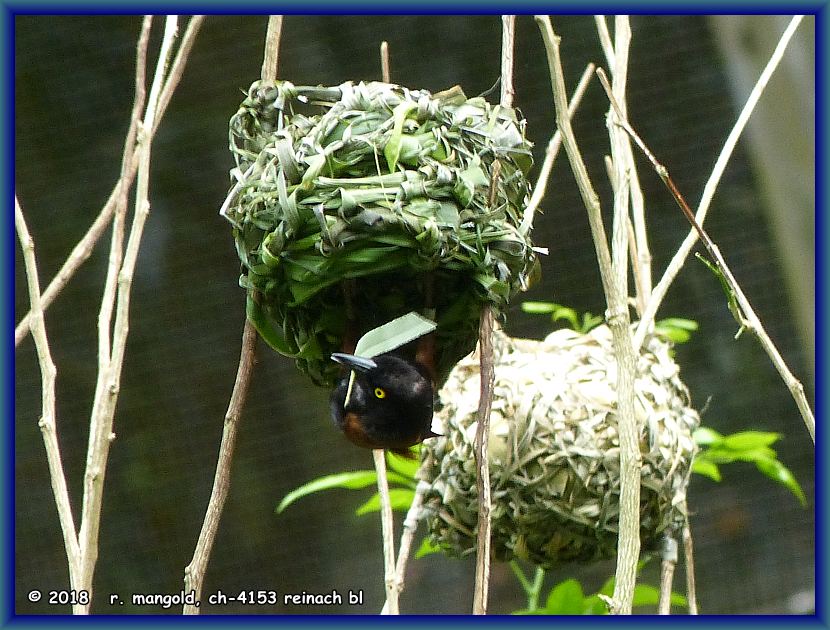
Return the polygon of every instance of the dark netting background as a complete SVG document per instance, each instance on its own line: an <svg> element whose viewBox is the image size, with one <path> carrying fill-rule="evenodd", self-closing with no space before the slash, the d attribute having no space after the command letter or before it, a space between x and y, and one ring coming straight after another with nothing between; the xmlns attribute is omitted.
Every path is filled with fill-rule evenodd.
<svg viewBox="0 0 830 630"><path fill-rule="evenodd" d="M107 606L108 593L178 593L195 545L212 482L223 417L234 379L243 321L244 294L237 284L239 266L228 225L217 213L229 187L226 125L250 83L259 76L266 17L209 16L154 144L150 213L133 288L130 334L106 482L93 612L180 612L124 606L114 611ZM661 314L695 318L701 325L692 342L677 349L678 363L706 424L723 432L752 428L783 432L779 457L794 471L810 500L807 509L749 465L728 466L721 484L696 476L690 490L701 611L711 613L788 612L793 594L812 592L814 582L813 449L790 395L752 337L733 338L736 328L716 279L692 260L672 289ZM304 499L277 517L273 510L285 493L316 476L371 466L370 453L351 446L330 426L326 391L314 388L287 361L260 343L256 370L241 429L229 496L203 592L271 589L286 593L364 590L364 606L303 608L202 607L204 613L282 612L377 613L384 599L379 518L353 514L367 495L338 490ZM44 288L107 198L116 178L133 95L134 51L140 17L16 17L16 187L35 241ZM285 20L279 76L304 85L379 78L378 45L390 41L394 82L437 91L459 83L470 96L488 90L499 76L500 23L496 17L291 16ZM632 120L694 206L737 112L710 27L705 17L634 17L629 106ZM30 337L16 351L15 599L18 613L69 612L25 600L29 589L69 588L66 563L39 430L40 378ZM719 189L707 225L789 364L814 396L808 358L793 319L778 252L773 248L756 180L745 152L739 145ZM96 374L96 319L105 270L108 236L46 314L58 376L59 432L75 515L79 514L89 415ZM544 279L525 296L601 313L604 301L585 213L563 153L558 159L533 237L551 251L542 261ZM474 564L437 556L411 561L400 607L410 613L464 613L470 611ZM554 124L548 72L537 30L530 17L517 23L516 104L527 117L539 164ZM660 272L689 227L656 176L640 161L656 274ZM602 158L607 149L604 93L594 80L574 126L606 208L610 205ZM604 62L590 16L556 18L569 87L573 87L588 60ZM522 592L506 564L493 570L490 611L502 614L524 606ZM552 572L550 584L575 575L591 593L614 571L611 562L588 566L564 566ZM514 335L541 337L550 329L548 320L521 313L516 299L507 330ZM16 321L29 309L19 250L16 254ZM657 584L656 562L645 569L642 580ZM155 52L162 27L156 23L150 49Z"/></svg>

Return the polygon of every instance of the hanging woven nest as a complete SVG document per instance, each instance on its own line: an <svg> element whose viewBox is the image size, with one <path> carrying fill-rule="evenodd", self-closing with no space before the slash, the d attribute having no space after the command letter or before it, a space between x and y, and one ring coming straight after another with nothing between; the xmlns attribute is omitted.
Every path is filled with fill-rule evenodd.
<svg viewBox="0 0 830 630"><path fill-rule="evenodd" d="M603 325L585 334L560 329L541 341L510 338L496 330L494 341L495 379L489 443L490 474L492 499L492 549L496 559L505 560L518 556L547 568L561 561L587 561L615 556L619 516L619 442L616 411L616 366L610 330ZM696 447L691 434L700 422L666 341L652 336L640 353L635 384L635 409L641 428L641 539L644 551L656 547L663 533L677 534L686 519L686 490ZM474 447L480 387L478 356L470 356L458 364L440 392L441 409L437 414L437 430L445 436L423 443L421 475L432 485L425 497L431 541L450 555L463 556L474 552L478 509Z"/></svg>
<svg viewBox="0 0 830 630"><path fill-rule="evenodd" d="M410 311L429 311L437 323L437 373L444 378L455 363L474 348L481 306L489 302L500 315L512 294L526 284L534 262L529 222L521 223L530 188L526 177L531 164L531 144L525 139L525 124L513 110L491 105L480 97L468 99L458 87L436 94L383 83L346 83L333 87L302 87L287 82L254 83L230 123L230 147L237 165L231 172L235 184L220 212L231 222L242 268L241 285L258 301L249 303L249 316L274 349L296 359L298 367L318 384L331 385L337 378L338 366L328 359L343 343L348 315L363 332ZM501 162L501 173L491 194L491 178L495 161Z"/></svg>

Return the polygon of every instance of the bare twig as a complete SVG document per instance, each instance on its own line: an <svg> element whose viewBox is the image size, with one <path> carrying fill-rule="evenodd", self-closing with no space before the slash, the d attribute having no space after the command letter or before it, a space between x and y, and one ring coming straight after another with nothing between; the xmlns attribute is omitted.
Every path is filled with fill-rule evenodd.
<svg viewBox="0 0 830 630"><path fill-rule="evenodd" d="M155 133L174 93L179 83L197 35L204 20L204 16L200 15L192 16L182 37L175 57L173 61L161 92L153 131Z"/></svg>
<svg viewBox="0 0 830 630"><path fill-rule="evenodd" d="M117 275L117 302L110 357L99 357L99 373L90 424L90 433L84 482L84 493L79 540L81 556L81 585L92 596L92 581L98 553L98 540L105 473L110 444L114 436L112 430L115 408L120 386L120 378L129 326L128 322L131 286L143 229L149 210L150 139L143 133L139 137L141 149L137 178L136 207L122 265L117 268L110 267L107 284L114 291L115 283L111 282L109 275ZM141 131L153 129L161 89L177 30L177 17L168 15L155 74ZM110 298L105 293L102 304ZM83 612L89 612L88 603Z"/></svg>
<svg viewBox="0 0 830 630"><path fill-rule="evenodd" d="M36 347L42 380L42 408L39 423L46 451L51 484L56 504L68 562L71 588L79 590L81 586L79 580L79 563L80 557L79 546L57 437L55 388L56 368L51 355L44 321L34 244L29 232L18 200L15 195L15 226L23 254L28 289L31 305L31 317L33 336Z"/></svg>
<svg viewBox="0 0 830 630"><path fill-rule="evenodd" d="M602 219L600 203L592 184L574 136L567 110L566 94L559 50L559 38L554 32L548 16L534 16L544 41L551 78L557 123L562 133L563 142L582 198L587 211L608 308L607 321L612 332L615 354L619 364L617 389L621 468L620 525L616 583L611 608L613 613L630 613L639 549L639 454L633 402L633 386L634 354L630 336L626 286L627 254L627 212L628 192L625 156L620 139L610 129L615 166L615 214L613 239L614 255L612 260ZM629 32L626 18L620 18L616 24L617 38L615 57L620 78L618 90L623 94Z"/></svg>
<svg viewBox="0 0 830 630"><path fill-rule="evenodd" d="M112 313L115 306L118 273L122 263L123 249L124 227L128 203L129 188L121 185L116 202L114 212L112 236L108 263L108 267L98 319L98 362L99 376L107 370L111 357L111 335ZM139 39L135 83L135 96L128 133L126 138L119 181L124 183L132 161L132 154L136 149L136 140L146 96L146 49L153 17L148 14L143 20L141 33ZM104 381L99 378L98 385L103 387Z"/></svg>
<svg viewBox="0 0 830 630"><path fill-rule="evenodd" d="M402 587L403 574L396 571L396 564L394 544L394 529L393 514L390 500L386 468L385 453L384 449L373 449L373 456L374 464L377 476L377 483L380 501L380 511L382 530L382 541L384 561L384 571L386 598L381 614L399 615L399 597ZM382 80L388 84L391 80L391 73L388 42L382 41L380 49Z"/></svg>
<svg viewBox="0 0 830 630"><path fill-rule="evenodd" d="M515 29L515 15L501 15L502 35L500 81L501 86L500 105L507 107L512 107L515 94L514 82L513 78Z"/></svg>
<svg viewBox="0 0 830 630"><path fill-rule="evenodd" d="M490 533L491 519L491 496L489 476L489 461L488 457L489 425L494 379L492 334L494 317L491 305L485 305L481 314L479 340L481 392L477 418L475 441L477 480L477 493L479 505L477 535L477 549L473 614L486 615L489 587L490 555L491 537Z"/></svg>
<svg viewBox="0 0 830 630"><path fill-rule="evenodd" d="M121 173L110 198L86 235L76 246L41 298L45 309L74 274L77 269L90 255L94 245L103 233L114 213L122 218L114 229L109 261L109 266L119 266L121 259L121 245L123 238L123 216L126 211L128 192L138 165L138 153L135 147L135 139L145 100L146 63L147 47L152 19L149 15L144 18L137 45L135 87L135 96L128 130L123 149ZM106 322L106 341L102 340L99 333L99 358L105 356L109 359L109 323L114 299L102 301L102 312L99 316L99 323L103 317ZM29 313L15 329L15 346L28 334Z"/></svg>
<svg viewBox="0 0 830 630"><path fill-rule="evenodd" d="M41 297L42 308L46 310L84 262L89 258L96 244L110 223L120 198L128 192L131 187L138 168L140 151L134 145L134 136L129 131L125 146L125 155L129 151L129 159L126 170L122 168L122 173L104 206L87 232L75 246L56 275L49 284ZM203 20L203 16L194 16L189 23L162 91L154 128L149 135L154 135L186 64L187 57ZM31 313L27 313L15 328L15 348L29 334ZM138 57L145 60L136 66L146 66L146 43L140 36L138 47ZM141 83L143 91L144 82L142 78ZM145 50L142 54L142 46Z"/></svg>
<svg viewBox="0 0 830 630"><path fill-rule="evenodd" d="M704 189L701 200L694 218L698 225L702 227L711 202L726 166L741 134L768 82L778 65L794 32L803 16L795 16L786 29L754 87L726 140ZM653 323L657 311L669 288L680 271L698 239L698 231L693 227L673 257L663 275L655 287L635 335L637 347L641 345L649 328Z"/></svg>
<svg viewBox="0 0 830 630"><path fill-rule="evenodd" d="M266 36L263 63L261 71L261 79L265 81L275 81L278 75L279 45L281 38L283 15L271 15L269 18Z"/></svg>
<svg viewBox="0 0 830 630"><path fill-rule="evenodd" d="M522 234L526 234L532 226L534 215L544 197L548 181L556 158L561 147L561 131L557 128L548 144L538 178L529 202L525 209L519 230ZM568 117L573 117L592 78L595 68L594 63L589 63L586 68L571 98L568 108Z"/></svg>
<svg viewBox="0 0 830 630"><path fill-rule="evenodd" d="M741 327L739 334L744 329L750 330L757 338L792 395L811 438L815 443L815 419L801 383L792 373L778 350L767 333L745 294L735 278L717 246L703 228L701 222L715 189L707 184L697 215L693 212L671 178L666 167L659 162L631 126L623 112L618 111L619 124L635 141L654 166L655 170L666 185L693 228L673 260L679 260L678 272L685 260L685 256L678 257L691 236L691 248L698 237L703 242L719 273L728 288L736 306L733 313ZM762 76L753 92L756 103L762 89L777 64L774 59L779 59L799 22L796 15L783 35ZM739 134L736 129L742 129L752 109L748 101L730 138L727 142L728 150L724 149L726 158L718 160L713 176L717 182ZM655 299L659 299L664 293L657 292L663 284L662 278L649 303L635 335L634 343L639 348L646 334L647 317L653 318L656 313ZM611 100L613 107L619 109L602 70L598 68L597 73ZM707 190L712 190L707 197Z"/></svg>
<svg viewBox="0 0 830 630"><path fill-rule="evenodd" d="M604 15L595 15L595 22L600 42L608 67L611 68L615 67L615 58L614 47L605 17Z"/></svg>
<svg viewBox="0 0 830 630"><path fill-rule="evenodd" d="M386 83L391 83L391 70L390 59L389 46L387 41L382 41L380 45L381 71L382 81Z"/></svg>
<svg viewBox="0 0 830 630"><path fill-rule="evenodd" d="M419 481L413 499L403 523L401 539L395 567L394 582L394 587L398 595L403 591L407 565L411 550L412 544L422 512L423 501L426 491L430 488L430 484L424 481ZM388 597L380 614L389 614L389 599Z"/></svg>
<svg viewBox="0 0 830 630"><path fill-rule="evenodd" d="M645 308L645 304L649 297L652 289L651 264L651 257L646 230L644 200L630 143L626 142L624 149L627 155L625 159L628 165L629 187L631 198L632 235L630 248L632 256L632 267L636 285L636 305L638 314L641 318ZM617 62L605 16L597 15L595 19L598 35L609 68L614 68Z"/></svg>
<svg viewBox="0 0 830 630"><path fill-rule="evenodd" d="M205 516L192 559L185 570L184 584L186 592L195 591L195 601L200 601L205 572L209 561L225 502L229 493L231 466L240 421L250 382L254 364L257 333L251 322L246 319L242 336L240 358L235 381L228 408L224 420L223 431L213 485ZM198 605L184 604L183 614L199 614Z"/></svg>
<svg viewBox="0 0 830 630"><path fill-rule="evenodd" d="M606 295L609 313L608 324L612 332L613 344L618 364L617 385L618 427L620 443L620 508L616 574L613 598L613 612L620 614L631 614L640 548L639 532L640 478L641 456L639 446L639 429L634 410L634 380L636 361L631 336L628 302L628 229L630 193L631 152L626 150L628 138L615 124L608 124L616 183L612 236L613 292ZM624 112L629 47L631 35L627 16L615 16L615 26L613 91ZM614 118L609 112L609 122Z"/></svg>
<svg viewBox="0 0 830 630"><path fill-rule="evenodd" d="M492 305L486 304L482 310L479 329L480 377L481 386L475 440L476 468L477 474L476 481L478 501L476 571L473 604L473 614L486 615L489 593L491 526L491 496L488 449L490 417L493 396L494 374L492 337L494 321ZM500 106L512 107L515 92L513 81L513 61L515 34L515 15L503 15L501 19L502 25L501 70L501 89ZM492 171L489 205L493 208L495 201L495 194L501 172L501 163L495 160Z"/></svg>
<svg viewBox="0 0 830 630"><path fill-rule="evenodd" d="M385 453L384 449L373 449L373 456L375 468L377 475L377 485L379 493L382 530L386 599L383 614L399 615L398 597L399 593L397 586L393 523L393 516L389 492L386 470Z"/></svg>
<svg viewBox="0 0 830 630"><path fill-rule="evenodd" d="M671 607L671 597L673 577L677 562L678 556L678 549L677 540L672 536L666 535L663 541L663 547L661 553L661 565L660 582L658 606L658 614L663 615L669 615Z"/></svg>
<svg viewBox="0 0 830 630"><path fill-rule="evenodd" d="M205 516L192 560L185 570L184 579L185 589L196 593L196 602L200 599L205 572L210 558L225 502L229 491L231 467L239 424L246 399L254 363L257 333L251 322L246 318L242 338L240 357L235 383L224 422L224 426L211 495L206 510ZM266 80L275 80L276 76L281 30L281 16L271 16L265 40L265 47L261 79ZM199 613L198 605L184 604L183 614L194 615ZM250 299L258 300L258 295L254 294Z"/></svg>
<svg viewBox="0 0 830 630"><path fill-rule="evenodd" d="M687 522L683 530L683 536L684 560L686 576L686 592L689 614L694 615L698 615L698 605L696 596L695 573L695 568L693 548L693 541L689 524Z"/></svg>

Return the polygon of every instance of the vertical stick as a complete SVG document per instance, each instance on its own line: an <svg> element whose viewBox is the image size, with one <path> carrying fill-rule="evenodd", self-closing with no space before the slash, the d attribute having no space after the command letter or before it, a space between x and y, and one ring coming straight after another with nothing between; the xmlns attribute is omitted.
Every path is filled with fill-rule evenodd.
<svg viewBox="0 0 830 630"><path fill-rule="evenodd" d="M678 546L677 541L672 535L666 535L663 540L663 547L661 551L661 566L660 583L658 607L658 614L663 615L670 615L672 585L674 573L678 557Z"/></svg>
<svg viewBox="0 0 830 630"><path fill-rule="evenodd" d="M630 190L630 152L627 148L629 140L623 129L612 122L616 114L612 108L609 114L609 132L617 187L614 193L614 211L612 239L612 255L613 291L606 296L608 307L608 325L612 332L614 349L618 364L617 383L617 410L620 445L620 509L616 577L613 598L614 610L618 614L631 614L640 550L640 478L641 456L639 448L639 429L634 411L634 378L636 363L630 329L630 317L628 307L628 233ZM612 89L618 102L624 103L627 78L628 55L631 33L627 16L615 16L614 69Z"/></svg>
<svg viewBox="0 0 830 630"><path fill-rule="evenodd" d="M281 37L283 15L271 15L269 18L266 36L263 62L261 72L261 80L274 81L278 75L279 45Z"/></svg>
<svg viewBox="0 0 830 630"><path fill-rule="evenodd" d="M492 404L492 392L494 380L492 335L493 325L493 308L488 304L483 307L480 323L479 341L481 390L478 412L478 420L475 441L477 480L476 484L479 502L477 540L477 549L473 614L481 615L486 614L488 600L490 561L491 494L490 489L488 451L490 413Z"/></svg>
<svg viewBox="0 0 830 630"><path fill-rule="evenodd" d="M135 209L123 259L117 267L110 266L105 293L102 302L102 312L106 313L106 303L114 297L117 285L117 295L111 346L109 342L109 323L99 318L99 370L91 418L84 481L84 490L79 537L80 555L80 585L88 594L87 602L78 612L85 614L89 612L93 589L93 577L98 555L98 543L105 476L110 444L114 436L112 430L129 327L129 310L132 281L144 226L149 212L149 185L151 141L159 97L178 27L177 16L167 16L165 28L152 86L139 135L140 157L137 175Z"/></svg>
<svg viewBox="0 0 830 630"><path fill-rule="evenodd" d="M385 459L385 451L381 449L373 449L372 453L377 474L377 485L380 498L382 529L386 602L384 609L384 614L399 615L397 580L396 581L393 517L389 493Z"/></svg>
<svg viewBox="0 0 830 630"><path fill-rule="evenodd" d="M184 570L185 591L196 591L196 602L200 599L204 577L227 496L229 492L231 467L239 424L247 395L254 363L257 333L251 322L246 318L243 330L240 356L235 383L224 422L223 432L211 494L192 560ZM261 76L263 80L276 80L282 22L282 16L270 16L266 35ZM199 614L199 606L184 604L183 614L192 615ZM260 297L255 294L247 298L256 301Z"/></svg>
<svg viewBox="0 0 830 630"><path fill-rule="evenodd" d="M683 530L684 559L686 574L686 595L690 615L698 615L698 605L696 597L695 568L693 546L693 541L689 524L687 522Z"/></svg>
<svg viewBox="0 0 830 630"><path fill-rule="evenodd" d="M19 202L15 195L15 225L23 255L31 309L31 328L37 352L42 382L42 408L39 423L46 451L51 483L63 536L69 571L70 584L73 589L79 590L81 586L79 581L80 553L57 435L55 390L56 368L52 358L45 327L37 267L33 241L28 230ZM73 607L76 612L81 611Z"/></svg>
<svg viewBox="0 0 830 630"><path fill-rule="evenodd" d="M477 540L477 549L473 614L486 615L489 589L491 526L491 497L488 448L490 415L492 403L494 376L492 336L494 320L492 305L488 304L483 307L480 320L479 335L480 370L481 388L475 444L477 463L477 476L476 483L479 502ZM501 70L501 106L512 107L514 94L513 75L513 55L515 35L515 16L505 15L501 16L502 27ZM502 164L495 160L491 176L490 207L494 204Z"/></svg>
<svg viewBox="0 0 830 630"><path fill-rule="evenodd" d="M386 601L381 614L399 615L399 606L400 580L396 570L396 564L394 544L394 529L393 514L389 492L386 467L385 454L384 449L373 449L373 456L374 464L377 476L377 484L379 493L384 563L384 571L386 594ZM385 83L391 82L391 73L388 42L382 41L380 48L382 79Z"/></svg>
<svg viewBox="0 0 830 630"><path fill-rule="evenodd" d="M615 588L611 608L612 613L630 613L639 551L639 463L633 397L633 377L635 361L628 323L629 318L625 283L618 281L626 268L627 248L619 251L620 245L626 242L626 235L617 233L613 237L615 250L613 259L607 243L599 199L592 184L570 123L559 46L559 38L554 32L548 16L535 16L545 45L550 73L557 123L562 133L563 141L575 179L587 211L607 304L607 321L612 334L614 350L618 362L617 409L620 437L621 483L619 539ZM619 44L621 51L627 48L627 23L621 19L617 29L621 38ZM614 182L617 190L623 189L626 173L615 173ZM627 219L615 220L616 231L627 231ZM615 200L615 211L624 207L624 200ZM612 150L620 145L612 138Z"/></svg>
<svg viewBox="0 0 830 630"><path fill-rule="evenodd" d="M192 560L185 569L184 585L187 592L194 591L196 602L200 600L205 572L209 561L225 502L229 493L231 465L240 421L253 370L257 333L250 321L246 320L243 331L239 364L233 390L225 416L222 436L212 491ZM191 604L184 604L183 614L199 614L199 607Z"/></svg>

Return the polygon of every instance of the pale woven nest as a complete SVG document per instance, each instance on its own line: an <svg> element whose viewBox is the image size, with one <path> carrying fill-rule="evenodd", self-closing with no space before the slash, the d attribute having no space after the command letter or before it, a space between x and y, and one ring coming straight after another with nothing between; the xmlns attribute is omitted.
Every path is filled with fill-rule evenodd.
<svg viewBox="0 0 830 630"><path fill-rule="evenodd" d="M560 329L542 341L510 338L496 330L494 342L495 380L489 447L492 500L492 549L496 559L505 560L518 556L546 567L567 560L589 561L615 555L619 514L619 443L616 412L616 367L610 330L602 325L586 334ZM665 533L676 534L686 520L686 490L696 447L691 434L700 422L671 353L671 344L657 337L649 338L639 357L635 384L637 420L641 428L642 479L641 498L641 538L644 550L655 547ZM423 443L421 475L432 485L426 497L431 541L450 555L463 556L473 552L478 509L474 449L480 387L478 355L472 355L457 365L441 391L435 429L444 436Z"/></svg>

